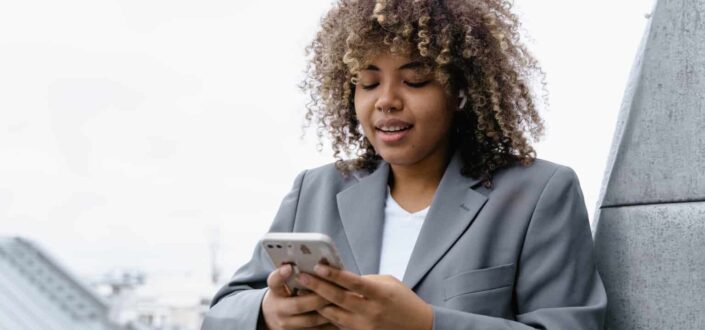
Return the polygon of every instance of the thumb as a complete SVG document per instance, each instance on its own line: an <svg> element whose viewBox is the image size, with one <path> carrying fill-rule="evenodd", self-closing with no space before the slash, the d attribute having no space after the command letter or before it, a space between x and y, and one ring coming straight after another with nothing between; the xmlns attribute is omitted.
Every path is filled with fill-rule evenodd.
<svg viewBox="0 0 705 330"><path fill-rule="evenodd" d="M290 295L286 288L286 280L291 276L292 272L292 268L290 264L286 264L276 269L269 274L267 281L267 285L272 292L277 295L286 297Z"/></svg>

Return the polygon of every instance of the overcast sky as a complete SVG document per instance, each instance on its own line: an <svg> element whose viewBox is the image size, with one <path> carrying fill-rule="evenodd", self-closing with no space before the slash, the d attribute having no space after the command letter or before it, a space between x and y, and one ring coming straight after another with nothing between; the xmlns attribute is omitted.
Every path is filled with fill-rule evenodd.
<svg viewBox="0 0 705 330"><path fill-rule="evenodd" d="M331 0L267 1L24 0L0 2L0 235L18 235L37 241L79 274L96 275L114 268L137 268L156 274L208 271L208 239L215 234L222 237L222 260L228 275L248 259L258 239L266 231L281 201L299 171L333 161L328 152L316 153L314 135L299 140L306 96L297 88L305 69L304 48L314 35L321 16L330 6ZM550 108L544 115L548 132L537 148L539 157L572 167L579 176L591 219L594 213L622 96L654 0L612 1L523 0L514 2L528 34L527 43L543 65L549 82Z"/></svg>

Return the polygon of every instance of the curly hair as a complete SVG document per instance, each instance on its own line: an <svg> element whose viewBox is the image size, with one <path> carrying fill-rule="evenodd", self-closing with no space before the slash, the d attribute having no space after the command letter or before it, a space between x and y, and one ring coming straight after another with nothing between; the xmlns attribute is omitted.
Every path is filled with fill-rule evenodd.
<svg viewBox="0 0 705 330"><path fill-rule="evenodd" d="M536 75L540 78L546 104L545 75L534 58L520 41L518 19L511 11L511 3L507 0L341 0L322 18L321 27L313 41L305 50L309 59L305 78L300 87L311 95L311 102L306 105L305 127L315 123L319 142L326 136L330 139L337 167L345 176L354 170L366 169L372 172L380 158L359 127L354 108L354 97L357 73L369 64L374 55L384 51L406 55L427 65L437 80L443 85L448 96L457 95L459 90L464 90L469 100L455 118L450 134L451 147L459 149L463 160L463 175L482 179L485 186L490 188L492 175L501 168L518 163L528 166L537 156L529 140L537 141L543 133L544 127L529 84Z"/></svg>

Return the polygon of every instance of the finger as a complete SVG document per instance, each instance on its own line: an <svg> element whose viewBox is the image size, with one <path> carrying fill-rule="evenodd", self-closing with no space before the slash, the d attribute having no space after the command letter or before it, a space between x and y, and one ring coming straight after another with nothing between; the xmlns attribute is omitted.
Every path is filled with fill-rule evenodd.
<svg viewBox="0 0 705 330"><path fill-rule="evenodd" d="M326 305L330 304L330 302L322 297L314 293L313 293L302 296L298 296L287 298L286 299L283 310L286 314L292 315L301 314L314 311Z"/></svg>
<svg viewBox="0 0 705 330"><path fill-rule="evenodd" d="M351 272L337 269L319 264L314 267L314 272L321 278L336 284L346 289L364 295L362 296L373 297L376 291L374 288L374 282L366 280L365 278Z"/></svg>
<svg viewBox="0 0 705 330"><path fill-rule="evenodd" d="M303 328L301 329L312 330L336 330L341 328L335 326L330 323L327 323L325 324L313 327L307 328ZM328 320L327 322L329 322Z"/></svg>
<svg viewBox="0 0 705 330"><path fill-rule="evenodd" d="M303 328L301 329L312 330L337 330L341 328L337 327L330 323L328 323L314 327L307 328Z"/></svg>
<svg viewBox="0 0 705 330"><path fill-rule="evenodd" d="M274 293L279 296L289 296L289 293L286 288L286 280L291 276L292 270L291 266L287 264L275 270L270 273L267 280L267 284L270 290Z"/></svg>
<svg viewBox="0 0 705 330"><path fill-rule="evenodd" d="M288 328L293 328L297 329L302 328L313 328L321 326L331 322L323 316L317 312L308 312L310 313L296 315L288 317L283 321L284 325Z"/></svg>
<svg viewBox="0 0 705 330"><path fill-rule="evenodd" d="M328 305L318 310L318 313L330 322L339 328L343 328L347 325L351 324L352 314L348 311L344 309L334 305Z"/></svg>
<svg viewBox="0 0 705 330"><path fill-rule="evenodd" d="M305 286L316 293L316 294L337 305L350 311L357 311L361 310L361 303L363 303L364 298L353 292L348 291L336 285L311 275L302 273L298 277L298 281Z"/></svg>

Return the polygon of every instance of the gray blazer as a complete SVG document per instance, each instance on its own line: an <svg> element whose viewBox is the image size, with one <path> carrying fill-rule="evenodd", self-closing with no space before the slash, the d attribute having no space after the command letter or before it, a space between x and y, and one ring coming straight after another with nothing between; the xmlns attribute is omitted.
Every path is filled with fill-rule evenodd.
<svg viewBox="0 0 705 330"><path fill-rule="evenodd" d="M576 174L568 167L538 159L529 167L517 165L495 173L492 189L486 189L479 180L462 176L460 172L462 162L456 152L443 176L414 248L402 282L433 307L433 329L601 329L603 324L607 301L605 289L593 261L593 243L583 196ZM336 243L346 268L359 274L378 273L389 164L382 162L372 174L359 173L343 178L332 164L303 172L297 176L292 190L284 199L270 229L274 232L318 232L328 234ZM261 304L266 288L266 278L273 268L264 250L257 246L252 257L215 296L203 324L203 329L255 329Z"/></svg>

